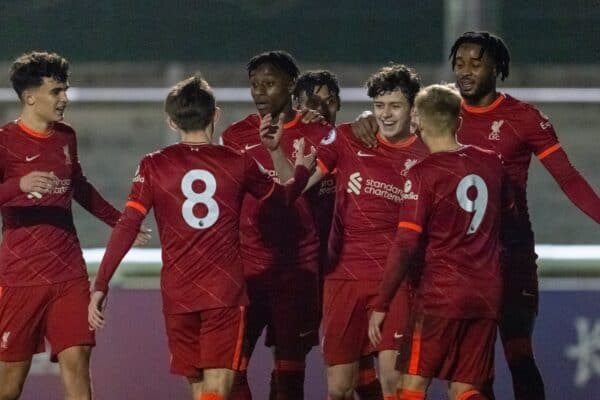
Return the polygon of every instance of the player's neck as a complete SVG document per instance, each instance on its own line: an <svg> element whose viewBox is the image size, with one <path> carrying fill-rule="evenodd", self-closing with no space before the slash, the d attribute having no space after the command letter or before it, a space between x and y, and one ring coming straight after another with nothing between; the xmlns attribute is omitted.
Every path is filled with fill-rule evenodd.
<svg viewBox="0 0 600 400"><path fill-rule="evenodd" d="M432 138L431 135L427 135L425 132L425 136L429 139L426 140L426 144L429 149L430 153L450 152L458 150L462 145L457 142L455 135L451 134L446 134L438 135Z"/></svg>
<svg viewBox="0 0 600 400"><path fill-rule="evenodd" d="M21 115L19 118L19 121L28 128L34 131L39 133L44 134L48 132L52 121L47 121L40 118L31 111L26 108L24 108Z"/></svg>
<svg viewBox="0 0 600 400"><path fill-rule="evenodd" d="M495 89L476 99L463 98L466 104L471 107L486 107L492 104L498 97L498 93Z"/></svg>
<svg viewBox="0 0 600 400"><path fill-rule="evenodd" d="M187 144L196 144L211 143L211 136L207 131L201 130L196 131L190 131L186 132L180 131L180 142Z"/></svg>

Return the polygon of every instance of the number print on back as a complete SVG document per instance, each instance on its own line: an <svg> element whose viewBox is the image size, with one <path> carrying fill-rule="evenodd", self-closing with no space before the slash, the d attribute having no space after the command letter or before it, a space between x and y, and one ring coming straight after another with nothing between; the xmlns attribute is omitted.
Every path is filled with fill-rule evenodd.
<svg viewBox="0 0 600 400"><path fill-rule="evenodd" d="M216 180L213 174L206 170L196 169L186 173L182 179L181 184L181 188L182 192L186 198L182 206L182 215L187 224L196 229L206 229L211 227L217 221L219 214L219 206L212 196L216 193ZM194 206L198 204L204 204L207 209L207 214L202 218L196 217L193 211ZM199 193L194 191L192 187L193 183L198 180L204 182L205 186L205 190Z"/></svg>
<svg viewBox="0 0 600 400"><path fill-rule="evenodd" d="M463 177L457 186L456 193L457 201L461 208L470 213L474 213L467 231L467 235L475 233L479 227L484 217L488 202L488 191L486 183L480 176L473 174ZM470 187L475 187L476 191L475 197L472 199L469 198L468 194Z"/></svg>

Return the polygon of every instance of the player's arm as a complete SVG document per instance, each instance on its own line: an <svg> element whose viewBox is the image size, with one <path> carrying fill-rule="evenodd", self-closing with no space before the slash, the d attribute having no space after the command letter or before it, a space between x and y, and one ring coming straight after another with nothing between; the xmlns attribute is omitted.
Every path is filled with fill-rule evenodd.
<svg viewBox="0 0 600 400"><path fill-rule="evenodd" d="M553 177L563 191L571 201L575 205L597 223L600 223L600 198L593 188L570 162L565 151L556 144L557 147L550 148L544 153L537 154L538 158Z"/></svg>
<svg viewBox="0 0 600 400"><path fill-rule="evenodd" d="M559 185L561 189L571 201L575 205L586 214L598 223L600 223L600 199L594 188L590 185L570 162L566 153L562 148L553 127L548 118L533 108L527 122L527 141L531 149Z"/></svg>
<svg viewBox="0 0 600 400"><path fill-rule="evenodd" d="M147 164L144 159L140 164L133 181L131 192L123 212L112 232L99 268L94 285L94 289L88 309L88 321L91 328L96 329L104 326L103 304L111 279L125 255L133 245L139 233L142 222L152 206L153 200L151 177L147 172Z"/></svg>
<svg viewBox="0 0 600 400"><path fill-rule="evenodd" d="M405 200L400 207L398 230L394 241L389 251L383 277L374 308L369 321L368 334L373 345L377 345L381 340L381 326L389 309L390 304L400 286L405 279L410 267L415 263L418 257L421 236L429 213L429 204L430 198L428 190L416 174L411 170L409 177L413 183L413 187L418 196L418 200Z"/></svg>
<svg viewBox="0 0 600 400"><path fill-rule="evenodd" d="M245 186L247 191L262 201L266 200L273 201L290 205L301 195L315 167L315 161L316 153L314 148L309 155L304 155L304 138L298 142L298 156L296 160L293 177L282 184L278 184L268 176L265 172L261 170L254 160L249 156L245 154L245 177L246 181Z"/></svg>
<svg viewBox="0 0 600 400"><path fill-rule="evenodd" d="M361 142L370 148L378 146L377 145L376 135L379 128L376 119L371 111L363 111L355 120L351 125L352 127L352 134Z"/></svg>
<svg viewBox="0 0 600 400"><path fill-rule="evenodd" d="M94 329L102 328L105 322L104 317L103 303L107 293L110 281L116 271L122 260L133 245L145 216L139 209L128 204L125 209L122 215L112 232L97 274L94 286L94 291L92 295L88 309L88 321L91 328Z"/></svg>
<svg viewBox="0 0 600 400"><path fill-rule="evenodd" d="M281 148L280 144L283 133L283 116L281 113L277 123L273 125L273 120L272 115L268 114L262 118L259 129L259 133L261 142L267 149L272 159L275 171L282 182L288 181L294 174L294 169Z"/></svg>

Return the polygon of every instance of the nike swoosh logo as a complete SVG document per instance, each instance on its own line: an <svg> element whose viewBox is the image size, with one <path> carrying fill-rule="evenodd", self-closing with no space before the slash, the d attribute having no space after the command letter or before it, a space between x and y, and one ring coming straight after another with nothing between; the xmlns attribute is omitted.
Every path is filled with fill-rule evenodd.
<svg viewBox="0 0 600 400"><path fill-rule="evenodd" d="M521 294L524 296L529 297L534 297L537 295L534 293L532 293L525 290L522 290Z"/></svg>
<svg viewBox="0 0 600 400"><path fill-rule="evenodd" d="M34 160L38 158L42 154L36 154L38 155L30 156L26 156L25 158L26 162L29 162Z"/></svg>
<svg viewBox="0 0 600 400"><path fill-rule="evenodd" d="M247 151L252 149L261 145L260 143L258 144L250 145L246 144L244 148Z"/></svg>
<svg viewBox="0 0 600 400"><path fill-rule="evenodd" d="M299 337L305 337L309 335L313 332L313 330L309 330L311 331L301 332L299 333Z"/></svg>
<svg viewBox="0 0 600 400"><path fill-rule="evenodd" d="M394 333L394 337L395 339L399 339L401 338L405 335L401 334L400 334L396 332Z"/></svg>
<svg viewBox="0 0 600 400"><path fill-rule="evenodd" d="M357 153L358 156L361 157L372 157L376 156L374 154L366 153L363 152L359 150Z"/></svg>

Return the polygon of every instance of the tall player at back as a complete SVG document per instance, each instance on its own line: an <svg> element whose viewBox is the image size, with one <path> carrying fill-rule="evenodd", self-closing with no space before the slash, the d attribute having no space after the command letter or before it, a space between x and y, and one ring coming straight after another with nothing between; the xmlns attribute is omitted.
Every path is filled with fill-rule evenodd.
<svg viewBox="0 0 600 400"><path fill-rule="evenodd" d="M529 166L532 156L537 157L573 203L596 222L600 224L600 199L594 190L573 166L562 148L552 125L548 118L533 106L498 91L496 85L498 77L503 81L509 74L510 53L502 39L487 32L467 32L456 40L451 50L450 58L456 78L456 83L463 99L462 111L463 123L457 134L460 141L493 150L502 155L506 171L512 182L519 216L518 227L525 234L519 236L520 240L513 240L502 256L506 259L505 293L502 318L499 325L505 356L512 375L514 392L516 400L541 400L545 398L543 382L533 356L532 339L534 324L537 312L539 292L534 237L529 216L526 193Z"/></svg>
<svg viewBox="0 0 600 400"><path fill-rule="evenodd" d="M187 377L196 400L228 399L235 373L240 367L242 342L245 329L245 310L247 298L239 248L239 219L244 195L248 193L263 201L289 203L299 195L308 179L309 171L301 163L311 166L315 156L303 157L303 142L299 143L298 167L295 176L285 188L277 184L248 156L224 146L210 144L218 114L213 93L201 77L194 76L179 83L169 93L164 104L170 127L179 134L180 142L145 156L140 162L124 212L112 234L99 270L88 312L90 326L96 329L105 325L103 305L110 279L132 243L138 228L150 209L154 208L161 241L163 266L161 274L161 290L168 343L171 354L171 373Z"/></svg>
<svg viewBox="0 0 600 400"><path fill-rule="evenodd" d="M513 207L508 185L499 156L493 152L456 142L455 133L459 125L460 97L454 90L442 85L432 85L421 91L414 102L420 134L432 154L408 171L404 192L410 192L400 210L397 235L388 257L377 308L369 322L369 336L375 344L381 340L380 326L399 284L410 274L417 281L410 325L401 339L397 368L405 374L398 395L399 400L424 400L431 378L439 378L449 381L450 398L462 400L485 399L480 390L493 374L496 323L500 310L502 286L500 251L501 218L508 218ZM420 257L424 254L423 266L418 268Z"/></svg>

